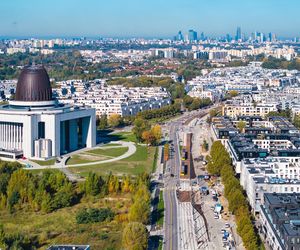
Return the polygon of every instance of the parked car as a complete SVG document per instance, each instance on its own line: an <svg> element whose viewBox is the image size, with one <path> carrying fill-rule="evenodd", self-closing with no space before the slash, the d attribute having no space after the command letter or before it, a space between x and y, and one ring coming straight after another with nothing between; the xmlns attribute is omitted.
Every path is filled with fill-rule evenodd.
<svg viewBox="0 0 300 250"><path fill-rule="evenodd" d="M219 215L214 215L215 220L216 219L219 219Z"/></svg>
<svg viewBox="0 0 300 250"><path fill-rule="evenodd" d="M225 223L225 228L230 228L230 224L229 223Z"/></svg>

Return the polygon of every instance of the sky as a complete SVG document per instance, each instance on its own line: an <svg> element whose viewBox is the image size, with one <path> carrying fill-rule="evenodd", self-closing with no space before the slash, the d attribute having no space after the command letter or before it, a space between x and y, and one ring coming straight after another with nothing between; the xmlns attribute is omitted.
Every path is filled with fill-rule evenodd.
<svg viewBox="0 0 300 250"><path fill-rule="evenodd" d="M0 37L78 37L82 36L91 37L149 37L162 38L174 36L180 29L186 34L188 29L195 29L198 33L203 32L210 36L219 36L228 33L235 34L237 26L241 26L243 33L249 34L255 31L266 32L273 32L282 37L291 37L300 36L300 20L299 16L300 6L300 0L0 0Z"/></svg>

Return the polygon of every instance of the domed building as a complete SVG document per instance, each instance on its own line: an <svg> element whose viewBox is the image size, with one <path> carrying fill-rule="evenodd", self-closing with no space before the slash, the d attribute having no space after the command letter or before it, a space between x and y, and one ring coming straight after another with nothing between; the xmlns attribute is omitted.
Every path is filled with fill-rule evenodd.
<svg viewBox="0 0 300 250"><path fill-rule="evenodd" d="M52 95L52 90L48 74L44 67L39 65L33 65L24 67L19 77L16 89L15 98L7 104L0 106L0 157L5 158L16 159L22 157L41 159L46 159L63 155L72 151L87 147L94 147L96 143L96 128L95 109L87 107L75 107L59 103Z"/></svg>

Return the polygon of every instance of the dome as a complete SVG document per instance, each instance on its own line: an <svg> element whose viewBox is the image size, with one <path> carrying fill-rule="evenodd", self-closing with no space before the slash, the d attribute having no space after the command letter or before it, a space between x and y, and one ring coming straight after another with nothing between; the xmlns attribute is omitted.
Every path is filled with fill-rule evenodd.
<svg viewBox="0 0 300 250"><path fill-rule="evenodd" d="M30 102L37 102L52 101L52 90L48 74L44 67L39 65L33 65L31 66L27 66L23 68L19 77L17 84L15 97L15 101Z"/></svg>

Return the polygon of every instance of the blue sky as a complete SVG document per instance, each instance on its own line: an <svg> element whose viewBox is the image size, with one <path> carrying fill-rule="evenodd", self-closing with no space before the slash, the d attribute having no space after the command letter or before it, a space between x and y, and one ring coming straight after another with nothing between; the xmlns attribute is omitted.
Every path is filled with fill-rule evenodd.
<svg viewBox="0 0 300 250"><path fill-rule="evenodd" d="M300 20L299 16L300 6L300 0L0 0L0 36L102 36L107 37L111 36L128 37L166 37L174 35L179 29L185 32L190 28L215 36L227 33L235 33L237 26L242 26L242 32L248 34L256 30L264 32L272 31L283 37L289 37L300 36Z"/></svg>

